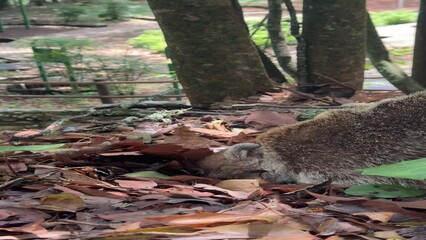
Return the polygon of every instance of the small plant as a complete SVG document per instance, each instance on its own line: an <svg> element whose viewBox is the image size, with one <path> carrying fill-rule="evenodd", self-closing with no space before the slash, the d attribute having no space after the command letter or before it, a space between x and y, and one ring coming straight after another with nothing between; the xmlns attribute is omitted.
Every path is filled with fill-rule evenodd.
<svg viewBox="0 0 426 240"><path fill-rule="evenodd" d="M80 16L85 14L86 13L84 7L78 6L62 6L64 7L60 7L56 8L57 13L58 11L58 16L62 18L66 22L77 22Z"/></svg>
<svg viewBox="0 0 426 240"><path fill-rule="evenodd" d="M143 74L149 72L149 69L147 65L139 60L135 59L131 59L127 56L110 58L102 56L97 55L93 55L89 57L88 56L85 62L84 62L88 69L95 73L95 77L105 79L109 81L136 81L140 79ZM114 90L117 94L122 95L133 95L136 89L136 84L113 84L108 87Z"/></svg>
<svg viewBox="0 0 426 240"><path fill-rule="evenodd" d="M160 53L164 53L165 49L167 46L163 34L160 30L147 30L137 37L129 39L129 43L134 47L144 48L148 49L153 50Z"/></svg>
<svg viewBox="0 0 426 240"><path fill-rule="evenodd" d="M111 20L122 20L126 14L128 10L127 1L111 0L106 3L106 12L103 13L98 16L107 18Z"/></svg>
<svg viewBox="0 0 426 240"><path fill-rule="evenodd" d="M271 42L270 44L268 32L265 25L258 25L261 24L257 21L248 21L247 24L249 27L252 34L255 30L256 31L254 35L252 37L253 41L259 46L263 48L270 48L271 46ZM285 37L287 44L293 45L297 43L297 40L291 35L290 30L290 23L287 21L283 21L281 25L282 25L282 30L285 36Z"/></svg>
<svg viewBox="0 0 426 240"><path fill-rule="evenodd" d="M370 13L372 20L376 27L379 26L395 25L399 24L412 23L416 22L418 14L419 13L407 10L398 10L396 11L388 11L382 12Z"/></svg>

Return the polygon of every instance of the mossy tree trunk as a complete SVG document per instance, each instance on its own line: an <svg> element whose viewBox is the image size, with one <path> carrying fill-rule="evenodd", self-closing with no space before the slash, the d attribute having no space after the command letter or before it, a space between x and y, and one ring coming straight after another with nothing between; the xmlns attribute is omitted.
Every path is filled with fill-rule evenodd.
<svg viewBox="0 0 426 240"><path fill-rule="evenodd" d="M207 105L228 98L234 98L247 97L258 92L271 90L272 84L266 72L255 46L251 40L237 1L221 0L147 0L164 34L176 72L178 78L184 89L186 94L193 105Z"/></svg>
<svg viewBox="0 0 426 240"><path fill-rule="evenodd" d="M415 43L414 52L413 62L412 75L413 79L426 88L426 0L421 0L420 7L417 24Z"/></svg>
<svg viewBox="0 0 426 240"><path fill-rule="evenodd" d="M366 0L305 0L303 8L303 29L302 36L306 46L305 52L306 56L307 74L307 82L300 87L301 91L328 94L334 96L351 96L357 90L361 90L364 78L364 70L366 43L366 14L365 10L366 4Z"/></svg>

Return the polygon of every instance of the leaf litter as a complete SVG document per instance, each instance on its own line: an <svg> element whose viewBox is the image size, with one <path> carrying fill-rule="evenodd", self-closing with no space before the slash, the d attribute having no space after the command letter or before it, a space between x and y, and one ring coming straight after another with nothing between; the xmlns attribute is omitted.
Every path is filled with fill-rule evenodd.
<svg viewBox="0 0 426 240"><path fill-rule="evenodd" d="M344 193L344 188L326 183L313 186L269 183L262 179L235 179L227 180L211 179L195 175L191 170L191 162L209 155L227 145L249 141L261 132L278 125L296 123L296 112L279 112L263 109L251 111L237 117L227 116L175 117L166 121L162 118L156 122L143 119L132 126L116 127L122 119L103 121L105 125L114 124L114 128L100 128L100 124L72 122L74 132L63 131L67 126L57 127L53 131L31 129L4 135L1 145L2 151L0 170L0 239L188 239L284 239L288 240L329 239L406 239L426 235L426 200L420 197L408 199L394 198L385 200L349 196ZM278 96L270 94L274 99Z"/></svg>

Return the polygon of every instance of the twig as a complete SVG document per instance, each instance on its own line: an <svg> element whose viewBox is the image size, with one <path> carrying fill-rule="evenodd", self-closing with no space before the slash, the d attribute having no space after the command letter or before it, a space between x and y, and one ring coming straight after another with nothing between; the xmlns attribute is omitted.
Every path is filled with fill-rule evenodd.
<svg viewBox="0 0 426 240"><path fill-rule="evenodd" d="M293 89L284 87L278 87L281 89L286 90L299 95L310 98L311 99L325 103L326 103L332 106L340 106L341 104L333 100L331 102L320 98L318 98L309 94L303 93Z"/></svg>
<svg viewBox="0 0 426 240"><path fill-rule="evenodd" d="M346 87L355 91L357 90L352 87L348 85L343 82L340 82L335 79L332 78L316 72L312 73L314 74L321 77L334 82L335 83L344 87Z"/></svg>
<svg viewBox="0 0 426 240"><path fill-rule="evenodd" d="M15 170L13 168L8 160L6 155L3 153L3 157L5 162L9 169L12 173L13 175L17 176L17 174Z"/></svg>

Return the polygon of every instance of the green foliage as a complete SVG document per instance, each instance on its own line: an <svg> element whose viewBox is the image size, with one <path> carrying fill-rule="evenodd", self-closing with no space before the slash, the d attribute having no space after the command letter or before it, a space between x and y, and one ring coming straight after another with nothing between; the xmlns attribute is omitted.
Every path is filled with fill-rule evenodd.
<svg viewBox="0 0 426 240"><path fill-rule="evenodd" d="M361 185L355 186L349 188L345 190L345 193L349 195L362 196L373 198L405 198L421 196L425 194L425 192L421 190L415 188L398 186L390 185Z"/></svg>
<svg viewBox="0 0 426 240"><path fill-rule="evenodd" d="M85 56L84 65L93 72L95 73L95 77L108 80L109 81L136 81L140 79L142 75L150 71L149 67L144 63L139 60L135 59L131 59L127 56L119 57L110 57L112 58L96 55L92 55L88 56ZM136 89L136 84L113 84L109 86L113 91L120 95L132 95Z"/></svg>
<svg viewBox="0 0 426 240"><path fill-rule="evenodd" d="M402 47L398 48L394 48L389 50L392 56L398 57L405 56L412 54L414 50L413 49L412 47Z"/></svg>
<svg viewBox="0 0 426 240"><path fill-rule="evenodd" d="M0 10L2 10L6 8L10 5L8 1L9 0L0 0Z"/></svg>
<svg viewBox="0 0 426 240"><path fill-rule="evenodd" d="M0 146L0 153L12 152L19 151L33 151L31 152L38 151L45 151L49 150L56 149L60 148L64 146L64 144L50 144L46 145L39 145L21 146Z"/></svg>
<svg viewBox="0 0 426 240"><path fill-rule="evenodd" d="M163 35L161 31L162 30L144 30L142 34L137 37L129 39L129 43L134 47L144 48L148 49L153 50L160 53L164 53L164 51L167 46Z"/></svg>
<svg viewBox="0 0 426 240"><path fill-rule="evenodd" d="M78 21L80 16L85 14L86 13L85 8L81 6L70 5L68 6L63 6L55 8L55 9L58 13L58 16L62 18L66 22L76 22Z"/></svg>
<svg viewBox="0 0 426 240"><path fill-rule="evenodd" d="M426 180L426 157L421 159L413 160L400 162L395 164L385 165L364 169L363 168L362 175L371 175L388 177L401 178L420 180Z"/></svg>
<svg viewBox="0 0 426 240"><path fill-rule="evenodd" d="M326 111L327 110L321 109L309 109L304 111L296 117L296 120L299 121L303 121L312 119L318 115Z"/></svg>
<svg viewBox="0 0 426 240"><path fill-rule="evenodd" d="M169 176L153 171L140 171L142 172L137 172L125 174L123 175L132 178L147 178L162 179L166 179L170 178Z"/></svg>
<svg viewBox="0 0 426 240"><path fill-rule="evenodd" d="M26 41L26 43L32 45L30 46L43 47L63 47L67 49L71 49L80 48L78 49L94 46L93 42L87 39L64 38L38 38L40 39L35 39L28 41Z"/></svg>
<svg viewBox="0 0 426 240"><path fill-rule="evenodd" d="M103 17L105 17L109 19L110 20L122 20L126 14L128 10L128 5L127 1L119 0L110 0L106 2L106 11L98 16Z"/></svg>
<svg viewBox="0 0 426 240"><path fill-rule="evenodd" d="M407 10L397 10L395 11L390 11L380 12L370 13L372 20L376 27L379 26L395 25L398 24L411 23L416 22L418 14L419 13Z"/></svg>

